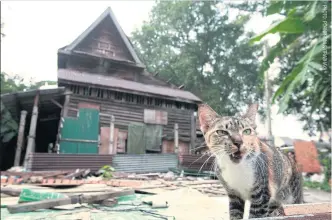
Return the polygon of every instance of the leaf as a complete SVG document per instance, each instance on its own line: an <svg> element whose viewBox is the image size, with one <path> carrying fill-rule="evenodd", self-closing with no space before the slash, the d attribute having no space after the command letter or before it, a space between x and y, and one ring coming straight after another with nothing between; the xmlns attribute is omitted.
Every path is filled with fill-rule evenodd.
<svg viewBox="0 0 332 220"><path fill-rule="evenodd" d="M320 99L321 102L323 102L325 98L328 91L328 88L325 88L322 93Z"/></svg>
<svg viewBox="0 0 332 220"><path fill-rule="evenodd" d="M286 89L289 85L301 71L303 68L304 67L300 64L295 67L291 73L289 73L285 79L275 93L272 99L272 103L274 103L277 97L278 98L281 94L285 93Z"/></svg>
<svg viewBox="0 0 332 220"><path fill-rule="evenodd" d="M324 67L320 64L316 62L310 62L309 65L313 68L317 70L322 70L323 68Z"/></svg>
<svg viewBox="0 0 332 220"><path fill-rule="evenodd" d="M310 8L310 10L305 14L304 19L305 21L309 21L314 19L316 15L317 11L316 13L317 1L318 0L315 0Z"/></svg>
<svg viewBox="0 0 332 220"><path fill-rule="evenodd" d="M315 44L311 50L304 56L309 58L305 59L301 59L304 60L298 64L293 70L286 78L273 97L273 102L279 96L283 93L285 94L281 100L279 111L279 113L284 112L286 108L291 95L296 87L303 84L307 79L306 75L312 71L311 67L310 69L310 64L315 62L312 61L312 60L316 52L317 44ZM288 86L287 88L286 90L286 86Z"/></svg>
<svg viewBox="0 0 332 220"><path fill-rule="evenodd" d="M282 10L284 6L284 2L282 1L276 1L272 3L268 6L266 13L266 15L271 15L277 13L282 11L280 10Z"/></svg>
<svg viewBox="0 0 332 220"><path fill-rule="evenodd" d="M10 132L3 135L2 140L3 143L9 142L16 134L16 132L12 131L14 132Z"/></svg>
<svg viewBox="0 0 332 220"><path fill-rule="evenodd" d="M306 60L310 59L310 60L317 55L322 53L323 51L323 45L321 44L317 45L318 43L317 41L312 47L308 53L300 59L301 60L297 62L300 63L306 62Z"/></svg>
<svg viewBox="0 0 332 220"><path fill-rule="evenodd" d="M252 44L256 42L256 41L260 41L262 38L268 34L281 33L289 33L293 34L298 33L303 33L305 30L305 25L300 18L294 18L288 17L286 18L270 28L266 31L250 39L250 44Z"/></svg>

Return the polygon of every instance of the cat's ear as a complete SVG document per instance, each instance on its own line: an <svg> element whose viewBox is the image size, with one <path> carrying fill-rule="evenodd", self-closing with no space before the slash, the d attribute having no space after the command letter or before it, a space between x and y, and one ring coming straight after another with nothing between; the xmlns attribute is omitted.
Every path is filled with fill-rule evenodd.
<svg viewBox="0 0 332 220"><path fill-rule="evenodd" d="M250 105L249 106L246 113L245 113L244 117L249 119L253 124L255 124L256 116L256 115L258 111L258 105L259 104L255 103Z"/></svg>
<svg viewBox="0 0 332 220"><path fill-rule="evenodd" d="M200 104L198 107L198 113L200 125L200 128L203 133L204 135L210 127L213 122L218 116L218 115L211 107L206 104Z"/></svg>

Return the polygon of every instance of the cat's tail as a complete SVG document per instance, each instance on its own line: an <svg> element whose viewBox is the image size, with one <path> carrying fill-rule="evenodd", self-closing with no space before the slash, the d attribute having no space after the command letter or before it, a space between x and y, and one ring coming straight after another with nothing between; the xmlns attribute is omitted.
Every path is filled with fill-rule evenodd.
<svg viewBox="0 0 332 220"><path fill-rule="evenodd" d="M302 173L300 172L296 169L292 176L292 178L290 182L291 184L291 193L292 191L293 200L294 204L300 204L304 203L303 192L303 182Z"/></svg>

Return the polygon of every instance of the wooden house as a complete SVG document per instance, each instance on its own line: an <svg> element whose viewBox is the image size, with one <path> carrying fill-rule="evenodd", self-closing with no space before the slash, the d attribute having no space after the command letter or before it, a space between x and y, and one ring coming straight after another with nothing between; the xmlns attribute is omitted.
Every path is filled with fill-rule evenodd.
<svg viewBox="0 0 332 220"><path fill-rule="evenodd" d="M137 55L130 40L124 33L110 8L103 12L87 29L70 44L58 50L58 85L72 92L65 104L63 115L64 119L58 140L60 153L87 153L114 154L127 153L131 154L154 153L174 153L174 132L175 124L178 124L178 140L179 152L183 154L189 154L190 146L194 146L196 135L196 121L194 113L197 109L197 104L201 102L199 98L190 92L186 91L157 78L156 74L149 73ZM81 121L82 129L80 135L73 131L73 120L78 117ZM77 143L88 145L78 150ZM101 143L96 150L96 143ZM87 131L88 127L94 131ZM75 143L68 146L68 142Z"/></svg>

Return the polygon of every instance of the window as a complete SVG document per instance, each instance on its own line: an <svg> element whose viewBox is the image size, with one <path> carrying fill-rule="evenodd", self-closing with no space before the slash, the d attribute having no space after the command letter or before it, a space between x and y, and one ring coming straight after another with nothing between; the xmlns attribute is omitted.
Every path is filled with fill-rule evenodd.
<svg viewBox="0 0 332 220"><path fill-rule="evenodd" d="M121 92L115 92L114 95L116 100L122 100L123 98L123 93Z"/></svg>
<svg viewBox="0 0 332 220"><path fill-rule="evenodd" d="M144 100L145 98L143 96L137 95L137 103L140 104L144 104Z"/></svg>
<svg viewBox="0 0 332 220"><path fill-rule="evenodd" d="M125 96L125 100L128 102L134 102L134 95L132 94L128 94L128 92Z"/></svg>
<svg viewBox="0 0 332 220"><path fill-rule="evenodd" d="M180 102L176 102L175 104L176 108L181 109L182 108L182 104Z"/></svg>
<svg viewBox="0 0 332 220"><path fill-rule="evenodd" d="M153 98L149 97L147 99L147 105L153 105Z"/></svg>
<svg viewBox="0 0 332 220"><path fill-rule="evenodd" d="M164 101L163 99L155 99L155 105L161 107L163 105Z"/></svg>
<svg viewBox="0 0 332 220"><path fill-rule="evenodd" d="M174 102L169 100L165 100L166 107L168 108L172 108L174 103Z"/></svg>

